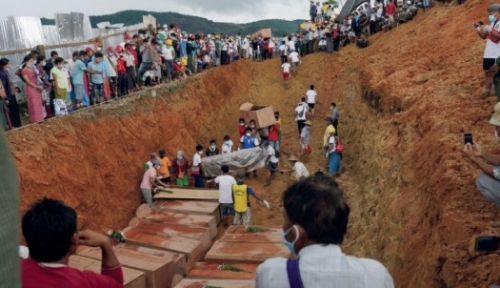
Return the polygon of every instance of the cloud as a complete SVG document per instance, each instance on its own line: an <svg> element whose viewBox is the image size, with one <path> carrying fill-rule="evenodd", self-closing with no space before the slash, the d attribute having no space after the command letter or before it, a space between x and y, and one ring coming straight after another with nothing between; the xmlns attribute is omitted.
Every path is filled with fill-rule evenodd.
<svg viewBox="0 0 500 288"><path fill-rule="evenodd" d="M5 9L0 9L0 19L4 19L8 16L34 16L54 18L54 13L82 12L92 15L112 14L118 11L127 10L170 11L207 18L213 21L222 22L243 23L267 19L284 19L291 20L308 18L308 14L309 0L253 0L249 1L245 0L146 0L134 1L112 0L95 0L77 1L45 0L41 2L38 0L25 0L22 5L12 5Z"/></svg>

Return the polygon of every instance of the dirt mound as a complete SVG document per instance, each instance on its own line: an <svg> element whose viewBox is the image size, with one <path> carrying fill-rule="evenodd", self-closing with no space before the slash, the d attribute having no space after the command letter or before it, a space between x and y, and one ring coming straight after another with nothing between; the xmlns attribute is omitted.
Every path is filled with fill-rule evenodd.
<svg viewBox="0 0 500 288"><path fill-rule="evenodd" d="M142 166L150 152L165 148L170 156L181 149L191 156L197 143L206 144L212 137L222 141L223 134L229 134L237 143L238 106L244 102L272 105L282 113L283 137L281 167L287 167L286 159L291 153L298 156L300 149L293 109L310 84L314 84L319 94L316 115L312 120L312 154L307 166L311 172L325 169L326 160L320 151L325 123L321 120L328 112L329 101L336 101L341 112L339 132L345 146L343 165L345 171L339 181L346 192L352 211L348 236L342 247L347 253L375 258L386 264L399 287L483 287L500 281L496 256L472 256L468 251L473 237L488 232L488 223L500 219L500 210L481 196L473 184L473 176L478 172L462 155L462 132L473 132L475 140L482 142L488 148L495 148L493 129L487 124L495 99L481 99L482 85L481 57L484 44L470 28L471 22L484 18L488 2L470 1L461 6L439 6L392 31L372 36L370 47L360 50L353 46L343 49L339 55L318 54L305 57L296 78L292 79L289 91L283 88L278 59L259 63L244 61L222 68L214 69L187 81L158 89L155 96L149 91L142 92L140 96L10 133L9 137L21 179L23 209L42 196L60 198L77 209L80 216L80 226L100 230L125 227L142 200L138 187L142 172ZM278 207L280 203L280 194L293 180L292 176L277 175L270 187L264 188L265 175L263 170L257 179L250 179L248 184ZM264 210L253 203L253 222L257 224L281 224L282 216L279 210Z"/></svg>

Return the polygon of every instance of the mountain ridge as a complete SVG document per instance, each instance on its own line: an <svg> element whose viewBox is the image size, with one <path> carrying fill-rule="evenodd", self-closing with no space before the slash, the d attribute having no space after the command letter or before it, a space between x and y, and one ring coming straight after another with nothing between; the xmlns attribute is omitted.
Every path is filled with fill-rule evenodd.
<svg viewBox="0 0 500 288"><path fill-rule="evenodd" d="M271 28L275 37L296 31L299 24L305 20L293 20L268 19L239 24L224 22L216 22L209 19L198 16L187 15L175 12L159 12L139 10L125 10L110 14L89 16L92 28L97 28L96 24L102 22L108 21L114 24L122 23L126 26L134 25L142 22L142 15L151 15L156 18L158 24L171 24L175 23L180 25L184 31L191 33L202 33L206 34L211 33L236 34L241 31L242 35L251 34L263 28ZM55 25L55 19L41 18L42 25Z"/></svg>

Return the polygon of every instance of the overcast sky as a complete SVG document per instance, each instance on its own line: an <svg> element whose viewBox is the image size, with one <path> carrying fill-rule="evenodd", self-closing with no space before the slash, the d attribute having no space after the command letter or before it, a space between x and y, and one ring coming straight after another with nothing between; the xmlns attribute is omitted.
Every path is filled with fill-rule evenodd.
<svg viewBox="0 0 500 288"><path fill-rule="evenodd" d="M127 0L40 0L24 0L21 5L1 5L0 14L0 19L6 19L7 16L37 16L41 17L54 18L54 13L82 12L92 15L98 15L111 14L118 11L134 9L135 10L144 10L161 12L166 11L170 11L207 18L214 21L219 22L245 23L265 19L282 19L291 20L308 18L309 0L141 0L137 1ZM0 0L1 3L8 0ZM137 19L138 22L143 20Z"/></svg>

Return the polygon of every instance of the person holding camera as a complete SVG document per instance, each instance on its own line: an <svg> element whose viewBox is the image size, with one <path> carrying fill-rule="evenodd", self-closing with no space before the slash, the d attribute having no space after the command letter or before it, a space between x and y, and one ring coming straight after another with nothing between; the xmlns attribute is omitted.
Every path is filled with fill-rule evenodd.
<svg viewBox="0 0 500 288"><path fill-rule="evenodd" d="M473 23L473 29L477 31L479 35L482 39L486 39L486 43L483 58L483 69L485 72L485 85L484 96L488 97L496 94L494 87L493 80L494 76L499 71L498 67L495 63L495 61L500 55L500 18L499 16L500 4L494 3L487 8L489 16L490 25L485 25L481 22L477 23Z"/></svg>
<svg viewBox="0 0 500 288"><path fill-rule="evenodd" d="M465 154L483 171L476 179L476 186L487 199L499 206L500 206L500 155L496 155L482 149L482 147L477 143L473 143L471 136L470 139L465 139L466 143L464 149ZM499 141L500 137L500 103L495 104L495 111L489 123L495 126L495 136Z"/></svg>

